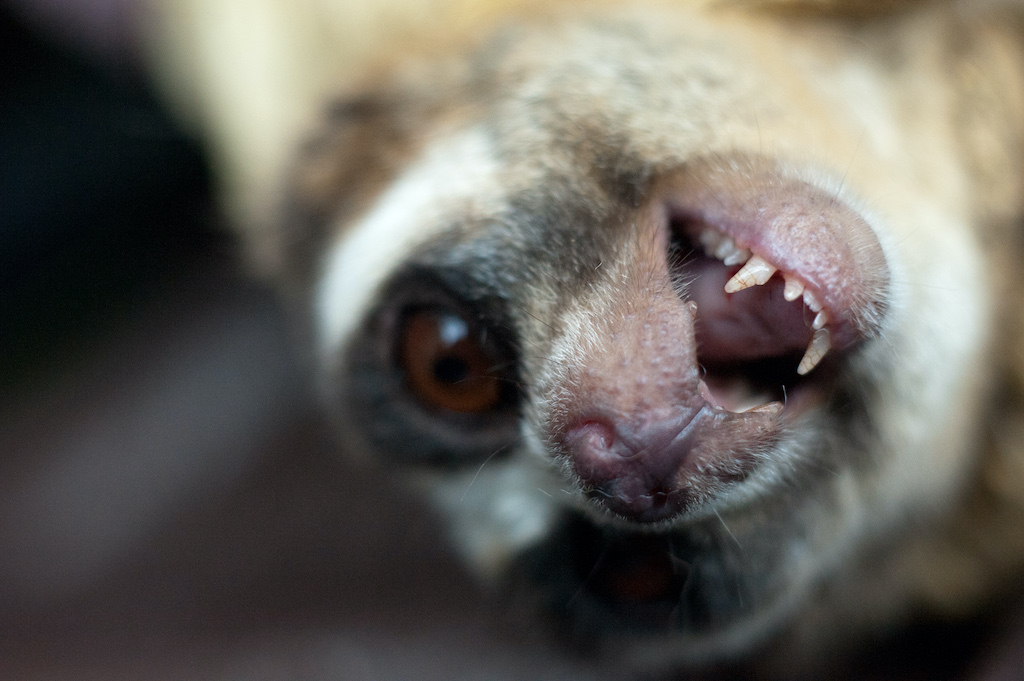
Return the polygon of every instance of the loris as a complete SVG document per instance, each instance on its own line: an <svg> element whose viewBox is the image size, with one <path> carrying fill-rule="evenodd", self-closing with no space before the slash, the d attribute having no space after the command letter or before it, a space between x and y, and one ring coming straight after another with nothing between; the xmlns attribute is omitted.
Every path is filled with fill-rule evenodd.
<svg viewBox="0 0 1024 681"><path fill-rule="evenodd" d="M338 0L199 0L165 6L166 73L184 74L221 162L227 200L248 243L306 319L328 410L338 424L347 456L376 460L435 502L448 522L452 544L479 575L581 642L638 668L698 666L727 660L764 659L777 670L812 669L819 656L920 615L958 616L975 611L1017 575L1024 557L1024 482L1016 287L1024 155L1024 17L1012 7L963 3L664 3L397 2L365 6Z"/></svg>

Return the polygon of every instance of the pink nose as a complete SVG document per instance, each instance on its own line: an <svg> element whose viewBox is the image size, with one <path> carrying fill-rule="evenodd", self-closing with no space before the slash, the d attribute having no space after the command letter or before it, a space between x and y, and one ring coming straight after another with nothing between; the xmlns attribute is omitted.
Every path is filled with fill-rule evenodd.
<svg viewBox="0 0 1024 681"><path fill-rule="evenodd" d="M687 506L691 490L685 474L686 463L694 447L696 435L706 412L703 408L695 412L687 409L674 416L636 428L621 424L617 427L600 420L588 420L571 429L565 436L564 445L588 494L616 514L640 522L648 523L668 519L677 515Z"/></svg>
<svg viewBox="0 0 1024 681"><path fill-rule="evenodd" d="M584 493L614 514L636 522L651 523L673 518L709 499L725 485L748 474L758 453L773 444L780 425L774 414L755 410L734 414L711 403L711 393L701 377L696 356L693 306L683 301L664 283L669 277L664 257L648 263L652 272L649 286L627 286L632 298L626 313L608 315L608 333L615 341L598 346L582 358L549 423L551 437L575 473ZM644 314L629 314L638 308Z"/></svg>

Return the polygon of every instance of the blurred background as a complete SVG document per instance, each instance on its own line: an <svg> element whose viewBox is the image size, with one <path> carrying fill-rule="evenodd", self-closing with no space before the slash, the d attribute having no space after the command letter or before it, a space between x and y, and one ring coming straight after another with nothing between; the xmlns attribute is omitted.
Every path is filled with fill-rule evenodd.
<svg viewBox="0 0 1024 681"><path fill-rule="evenodd" d="M8 0L0 3L0 679L326 679L585 678L588 670L536 649L527 657L484 612L478 592L444 548L432 517L373 472L343 468L308 393L302 368L289 351L287 321L270 293L247 278L219 221L201 146L169 118L147 86L135 44L140 13L130 0Z"/></svg>
<svg viewBox="0 0 1024 681"><path fill-rule="evenodd" d="M0 679L616 679L589 661L562 655L494 614L443 544L435 517L375 471L347 468L333 456L333 444L308 392L305 369L289 350L288 322L271 293L247 277L218 217L202 146L170 118L147 86L136 45L141 12L131 0L0 0ZM896 678L1024 679L1024 635L1010 613L1005 620L930 634L886 650L880 669L900 658Z"/></svg>

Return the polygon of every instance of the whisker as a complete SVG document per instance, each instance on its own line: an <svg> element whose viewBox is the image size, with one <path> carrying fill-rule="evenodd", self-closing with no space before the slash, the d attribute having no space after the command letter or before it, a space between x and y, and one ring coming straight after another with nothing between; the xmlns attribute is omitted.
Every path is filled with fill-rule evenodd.
<svg viewBox="0 0 1024 681"><path fill-rule="evenodd" d="M474 475L466 489L460 498L460 502L463 501L484 468L495 456L512 445L514 441L505 444L490 454L481 464Z"/></svg>
<svg viewBox="0 0 1024 681"><path fill-rule="evenodd" d="M713 509L716 516L726 531L735 543L741 552L745 552L743 546L732 532L719 513L717 509Z"/></svg>

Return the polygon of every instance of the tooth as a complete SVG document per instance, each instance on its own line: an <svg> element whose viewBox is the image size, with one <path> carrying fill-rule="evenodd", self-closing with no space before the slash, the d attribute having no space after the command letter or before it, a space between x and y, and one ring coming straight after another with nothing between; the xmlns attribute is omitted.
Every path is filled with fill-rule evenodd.
<svg viewBox="0 0 1024 681"><path fill-rule="evenodd" d="M722 235L721 239L715 249L714 256L721 260L736 250L736 246L732 239L726 235Z"/></svg>
<svg viewBox="0 0 1024 681"><path fill-rule="evenodd" d="M724 237L722 233L710 228L705 228L698 236L698 240L704 248L705 252L708 256L717 257L716 252Z"/></svg>
<svg viewBox="0 0 1024 681"><path fill-rule="evenodd" d="M784 299L790 303L800 297L804 292L804 287L801 281L793 277L785 276Z"/></svg>
<svg viewBox="0 0 1024 681"><path fill-rule="evenodd" d="M810 290L804 290L803 297L804 303L815 313L822 311L822 305Z"/></svg>
<svg viewBox="0 0 1024 681"><path fill-rule="evenodd" d="M828 315L826 311L822 310L823 311L818 312L812 324L812 329L817 330L823 329L828 323L829 319Z"/></svg>
<svg viewBox="0 0 1024 681"><path fill-rule="evenodd" d="M705 228L698 236L698 240L703 247L707 255L721 260L728 266L742 264L750 258L750 251L740 247L728 236L711 228Z"/></svg>
<svg viewBox="0 0 1024 681"><path fill-rule="evenodd" d="M728 293L734 293L752 286L765 284L778 269L758 256L753 255L744 265L725 285L724 290Z"/></svg>
<svg viewBox="0 0 1024 681"><path fill-rule="evenodd" d="M735 252L739 250L736 246L736 242L723 235L722 240L718 244L718 246L715 250L715 257L720 260L724 260L731 255L735 254Z"/></svg>
<svg viewBox="0 0 1024 681"><path fill-rule="evenodd" d="M798 375L804 375L810 372L825 356L831 347L829 330L826 328L822 328L815 331L804 355L800 362L797 371Z"/></svg>
<svg viewBox="0 0 1024 681"><path fill-rule="evenodd" d="M726 266L730 266L742 264L749 260L751 258L751 254L749 250L737 246L730 254L723 258L723 262Z"/></svg>

